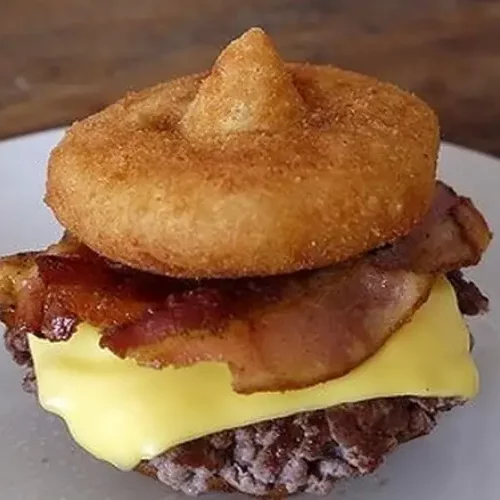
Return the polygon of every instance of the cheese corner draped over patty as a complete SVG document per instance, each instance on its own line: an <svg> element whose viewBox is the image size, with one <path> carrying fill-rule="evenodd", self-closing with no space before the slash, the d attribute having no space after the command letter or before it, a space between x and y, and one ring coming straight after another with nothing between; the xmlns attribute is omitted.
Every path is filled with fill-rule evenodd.
<svg viewBox="0 0 500 500"><path fill-rule="evenodd" d="M98 346L99 330L83 323L68 342L53 343L30 335L29 340L37 378L40 403L45 409L62 417L76 441L92 454L122 469L131 469L144 459L149 459L179 444L220 431L293 414L374 398L396 396L449 397L472 398L478 391L478 374L470 353L468 329L459 311L453 288L445 278L439 278L428 300L415 314L411 321L394 334L374 356L343 377L305 389L278 393L236 394L231 387L231 377L228 367L223 363L206 362L179 369L169 367L158 370L138 366L134 361L120 359L110 352Z"/></svg>

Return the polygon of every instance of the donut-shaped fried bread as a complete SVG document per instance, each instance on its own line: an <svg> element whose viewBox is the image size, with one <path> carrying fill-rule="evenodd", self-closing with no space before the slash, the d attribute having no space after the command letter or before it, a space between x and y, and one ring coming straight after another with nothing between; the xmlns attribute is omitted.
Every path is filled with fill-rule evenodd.
<svg viewBox="0 0 500 500"><path fill-rule="evenodd" d="M434 193L436 159L439 142L438 122L432 110L416 97L392 85L335 67L283 63L268 37L260 30L254 28L224 49L210 72L174 80L130 95L93 116L73 125L50 157L46 200L60 222L84 243L105 257L143 270L180 277L234 277L268 275L321 267L348 259L406 234L428 210Z"/></svg>

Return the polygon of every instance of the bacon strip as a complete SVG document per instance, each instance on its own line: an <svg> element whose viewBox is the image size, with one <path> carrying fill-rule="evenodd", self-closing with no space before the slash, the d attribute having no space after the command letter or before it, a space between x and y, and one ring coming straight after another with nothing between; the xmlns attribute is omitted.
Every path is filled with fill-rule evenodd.
<svg viewBox="0 0 500 500"><path fill-rule="evenodd" d="M0 319L10 328L15 325L16 309L19 309L19 299L23 288L28 278L36 271L35 266L36 251L31 253L21 253L0 259Z"/></svg>
<svg viewBox="0 0 500 500"><path fill-rule="evenodd" d="M436 190L435 201L429 212L424 218L409 234L395 242L389 247L378 250L375 257L378 265L386 269L410 269L416 272L438 272L443 273L461 268L478 264L484 252L490 243L492 236L487 224L482 215L474 206L470 199L458 196L452 189L439 181Z"/></svg>
<svg viewBox="0 0 500 500"><path fill-rule="evenodd" d="M426 299L433 282L433 276L429 274L421 275L401 270L381 271L368 262L362 261L346 268L330 268L310 273L304 273L268 284L269 288L260 292L253 280L238 284L238 297L234 296L231 290L198 290L175 298L175 303L158 312L147 313L141 321L105 330L100 343L122 357L132 357L141 364L155 366L186 366L202 361L227 361L233 376L233 386L236 391L246 393L268 390L298 389L345 374L379 349L391 334L401 326Z"/></svg>
<svg viewBox="0 0 500 500"><path fill-rule="evenodd" d="M175 280L133 270L105 260L69 236L42 254L3 259L0 263L0 315L17 335L25 335L29 331L54 341L67 340L74 332L79 322L85 321L103 328L101 346L109 349L119 356L136 359L140 364L156 367L189 365L204 360L226 361L232 371L234 388L240 392L292 389L307 386L342 375L376 352L392 333L401 326L426 299L436 274L477 263L492 237L485 221L469 200L458 196L447 186L438 183L435 202L430 212L412 232L391 245L365 255L350 263L325 269L259 279L192 281Z"/></svg>

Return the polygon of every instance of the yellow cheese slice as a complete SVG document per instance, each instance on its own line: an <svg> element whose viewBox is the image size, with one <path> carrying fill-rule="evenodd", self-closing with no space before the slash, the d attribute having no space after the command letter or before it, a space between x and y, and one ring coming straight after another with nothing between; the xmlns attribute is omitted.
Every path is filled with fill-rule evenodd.
<svg viewBox="0 0 500 500"><path fill-rule="evenodd" d="M98 329L83 324L69 342L53 343L31 336L29 340L37 377L40 402L45 409L61 416L66 422L72 435L81 446L97 457L110 462L122 469L131 469L142 459L148 459L178 444L222 430L305 411L374 398L400 395L473 397L478 389L478 375L469 351L468 330L458 309L453 287L442 277L434 287L429 299L416 313L411 321L397 332L376 355L344 377L306 389L281 393L261 393L250 395L239 395L232 391L230 373L226 365L219 363L201 363L188 368L156 370L137 366L132 360L123 360L98 347Z"/></svg>

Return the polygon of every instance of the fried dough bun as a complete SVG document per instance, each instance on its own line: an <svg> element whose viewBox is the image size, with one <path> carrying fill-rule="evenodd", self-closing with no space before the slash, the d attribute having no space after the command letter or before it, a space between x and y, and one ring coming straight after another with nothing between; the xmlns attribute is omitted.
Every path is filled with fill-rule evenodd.
<svg viewBox="0 0 500 500"><path fill-rule="evenodd" d="M434 193L439 130L435 115L424 102L392 85L335 67L283 63L265 32L253 28L223 50L210 72L181 78L130 95L93 116L73 125L52 153L49 164L46 200L60 223L98 254L139 269L177 277L198 278L261 276L322 267L339 262L389 242L409 232L428 210Z"/></svg>

